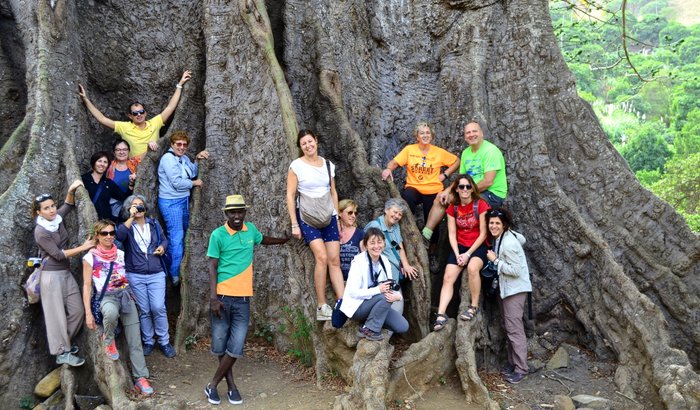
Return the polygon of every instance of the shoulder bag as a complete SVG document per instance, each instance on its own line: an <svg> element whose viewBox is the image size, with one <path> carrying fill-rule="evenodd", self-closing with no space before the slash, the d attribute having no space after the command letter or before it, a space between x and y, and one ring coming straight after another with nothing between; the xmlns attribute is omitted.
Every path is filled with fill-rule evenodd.
<svg viewBox="0 0 700 410"><path fill-rule="evenodd" d="M95 291L94 282L93 285L93 293L91 299L91 309L94 320L96 324L101 325L103 321L103 316L101 310L101 301L103 298L107 288L109 284L109 282L113 269L114 262L110 262L109 272L106 278L105 283L98 298ZM96 262L93 258L93 264Z"/></svg>
<svg viewBox="0 0 700 410"><path fill-rule="evenodd" d="M327 193L318 198L311 197L298 191L299 197L299 209L301 220L308 225L318 229L322 229L330 225L332 221L334 208L333 203L333 199L331 193L331 179L330 162L324 159L329 177L329 189Z"/></svg>
<svg viewBox="0 0 700 410"><path fill-rule="evenodd" d="M40 286L41 274L43 269L44 263L46 259L44 258L41 262L39 267L35 268L23 286L27 294L28 304L36 304L41 300L40 295Z"/></svg>

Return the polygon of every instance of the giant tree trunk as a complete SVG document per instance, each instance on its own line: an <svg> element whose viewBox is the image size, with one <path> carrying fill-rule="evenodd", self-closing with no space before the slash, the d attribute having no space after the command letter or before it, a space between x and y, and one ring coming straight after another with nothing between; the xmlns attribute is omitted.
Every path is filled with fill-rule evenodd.
<svg viewBox="0 0 700 410"><path fill-rule="evenodd" d="M700 305L700 243L673 209L642 188L607 140L588 105L580 100L552 33L546 2L447 1L270 1L271 21L262 0L191 1L175 0L135 6L122 0L89 2L0 0L0 122L0 211L0 268L3 294L0 360L0 402L15 404L53 364L48 358L40 309L24 304L19 268L34 248L28 204L41 191L63 196L67 185L88 168L87 157L110 144L112 135L93 120L74 95L78 81L86 85L90 96L109 118L121 119L129 99L142 99L153 115L164 107L182 70L194 70L169 129L187 129L197 150L208 148L212 157L202 165L203 188L194 191L175 342L182 355L186 339L208 334L208 287L205 255L209 233L224 221L220 209L226 194L242 193L253 206L246 217L267 234L281 236L289 227L284 197L288 163L297 156L295 134L298 127L312 128L320 133L322 154L336 163L339 194L359 201L362 224L378 214L385 199L398 193L380 180L378 170L410 140L415 122L428 119L437 133L436 144L458 154L465 146L460 134L465 119L480 118L487 136L505 152L509 176L509 204L529 242L526 247L533 277L537 326L551 330L564 322L576 322L584 331L575 336L598 354L615 358L621 363L615 376L621 390L656 405L687 409L700 405L697 368L700 363L700 327L696 326ZM284 323L283 307L300 311L314 323L314 353L318 376L334 365L334 332L314 322L313 257L300 240L283 247L260 247L255 260L254 322L276 326ZM382 370L386 388L371 391L380 402L401 389L394 382L428 349L458 340L456 353L466 401L489 401L476 372L475 344L484 343L478 323L470 327L459 325L445 337L427 337L431 277L426 273L407 290L407 313L413 330L407 339L417 342L392 369ZM110 401L120 402L124 382L91 384L93 370L98 376L110 370L98 359L78 372L78 389L100 389ZM158 153L150 153L139 170L137 191L155 201ZM77 211L66 222L78 244L95 216L83 191ZM411 218L405 218L404 229L413 261L425 268L426 256ZM344 372L358 386L370 385L361 371ZM283 332L275 336L280 349L295 341ZM340 401L351 408L364 391ZM363 369L362 354L355 355L356 369ZM392 349L382 344L381 357L388 357ZM348 357L346 343L338 356Z"/></svg>

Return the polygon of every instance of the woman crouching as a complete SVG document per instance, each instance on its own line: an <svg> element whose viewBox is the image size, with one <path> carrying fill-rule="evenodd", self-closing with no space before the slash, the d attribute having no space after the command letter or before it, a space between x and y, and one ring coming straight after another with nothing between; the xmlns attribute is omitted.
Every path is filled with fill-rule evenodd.
<svg viewBox="0 0 700 410"><path fill-rule="evenodd" d="M103 318L103 332L102 339L105 353L108 358L117 361L119 357L115 342L115 330L118 320L121 319L129 351L132 371L135 380L135 388L146 396L154 393L147 379L149 375L142 349L138 312L126 276L124 261L124 252L118 249L114 244L116 232L114 221L106 220L100 220L94 224L93 231L96 236L97 245L83 257L83 300L87 327L91 330L96 330L96 323L91 308L91 295L94 287L94 291L100 301L100 308Z"/></svg>
<svg viewBox="0 0 700 410"><path fill-rule="evenodd" d="M395 281L389 279L391 266L387 258L382 255L385 245L384 233L377 228L371 227L366 230L363 240L364 251L355 256L352 262L347 281L343 300L340 310L351 319L359 321L364 321L364 325L358 330L358 336L374 341L378 341L384 338L381 332L382 327L396 333L405 333L408 329L408 322L401 314L391 308L392 303L402 300L401 293L394 290Z"/></svg>

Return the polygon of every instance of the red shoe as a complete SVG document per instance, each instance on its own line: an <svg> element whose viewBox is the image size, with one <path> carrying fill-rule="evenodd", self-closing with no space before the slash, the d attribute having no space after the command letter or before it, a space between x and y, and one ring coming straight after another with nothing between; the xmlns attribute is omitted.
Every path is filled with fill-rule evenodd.
<svg viewBox="0 0 700 410"><path fill-rule="evenodd" d="M137 379L134 386L137 392L139 392L144 395L150 395L154 393L154 389L153 389L148 381L145 377L142 377Z"/></svg>
<svg viewBox="0 0 700 410"><path fill-rule="evenodd" d="M108 358L114 361L118 360L120 356L119 356L114 339L112 339L111 343L108 344L106 341L103 341L104 347L105 352Z"/></svg>

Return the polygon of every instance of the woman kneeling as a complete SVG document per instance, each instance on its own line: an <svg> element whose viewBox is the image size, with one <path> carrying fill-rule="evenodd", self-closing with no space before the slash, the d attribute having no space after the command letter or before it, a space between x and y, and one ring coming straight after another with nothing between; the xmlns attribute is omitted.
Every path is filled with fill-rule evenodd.
<svg viewBox="0 0 700 410"><path fill-rule="evenodd" d="M354 257L349 273L342 304L340 310L351 319L365 322L358 332L358 336L375 341L383 340L384 336L380 333L382 328L388 328L391 332L402 333L408 331L408 323L402 315L391 308L392 303L402 300L401 293L394 289L397 283L390 279L390 264L386 257L382 255L385 245L384 233L377 228L371 227L366 230L363 240L365 250Z"/></svg>
<svg viewBox="0 0 700 410"><path fill-rule="evenodd" d="M103 318L103 334L102 339L105 352L108 358L116 361L119 357L115 342L115 330L118 320L121 319L129 351L133 376L136 380L135 388L146 396L154 393L147 379L149 375L142 349L138 312L126 276L124 264L124 253L114 245L116 231L114 222L107 220L99 220L93 227L98 245L83 257L83 300L87 327L91 330L96 330L96 323L91 308L91 294L93 290L100 300L100 308Z"/></svg>

